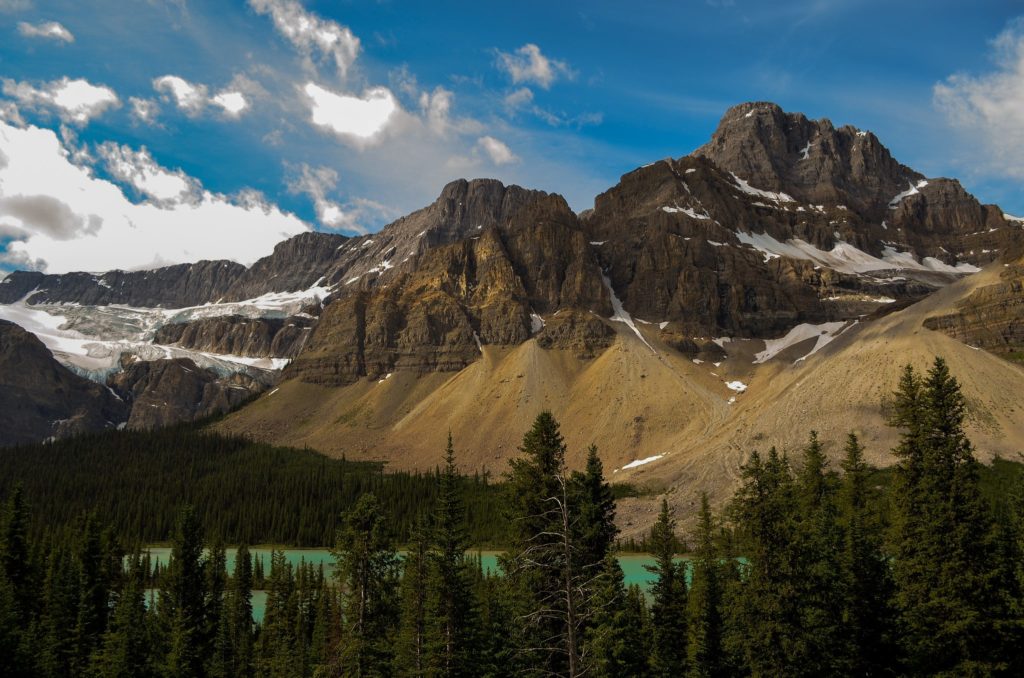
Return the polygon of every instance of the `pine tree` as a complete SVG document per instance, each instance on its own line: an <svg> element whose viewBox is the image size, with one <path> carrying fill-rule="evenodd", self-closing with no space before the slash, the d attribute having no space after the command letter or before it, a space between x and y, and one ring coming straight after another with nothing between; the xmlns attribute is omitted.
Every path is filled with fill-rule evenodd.
<svg viewBox="0 0 1024 678"><path fill-rule="evenodd" d="M73 674L72 667L76 657L75 632L78 616L78 606L80 602L79 581L76 563L69 549L64 544L56 544L50 549L43 589L42 606L37 631L39 642L34 659L36 666L36 674L44 676L68 676Z"/></svg>
<svg viewBox="0 0 1024 678"><path fill-rule="evenodd" d="M208 659L207 674L215 676L228 675L230 661L229 656L229 644L225 614L225 592L227 587L226 554L224 544L218 540L210 547L205 569L206 580L205 585L204 654Z"/></svg>
<svg viewBox="0 0 1024 678"><path fill-rule="evenodd" d="M145 605L145 568L141 555L137 552L128 558L122 587L112 613L109 627L103 635L102 645L93 662L93 673L102 678L143 678L156 674L153 670L149 632L150 626Z"/></svg>
<svg viewBox="0 0 1024 678"><path fill-rule="evenodd" d="M722 644L723 628L723 614L721 556L715 542L715 526L706 492L702 497L697 528L693 538L694 551L692 561L693 575L688 597L688 610L687 675L691 678L717 678L725 675L725 663Z"/></svg>
<svg viewBox="0 0 1024 678"><path fill-rule="evenodd" d="M472 573L465 554L468 543L465 508L460 487L451 435L449 434L445 457L445 465L441 474L435 513L433 537L436 548L431 555L430 594L428 598L430 631L427 637L429 664L435 674L443 676L469 676L475 673L474 666L478 660L475 653L477 620L472 588Z"/></svg>
<svg viewBox="0 0 1024 678"><path fill-rule="evenodd" d="M802 673L819 676L849 674L850 655L848 631L844 626L843 609L844 585L840 562L842 532L839 525L836 498L838 479L827 468L827 460L816 432L812 431L808 442L803 451L803 463L797 477L796 487L798 519L796 527L796 545L795 583L798 588L801 636L795 639L793 660L800 664Z"/></svg>
<svg viewBox="0 0 1024 678"><path fill-rule="evenodd" d="M430 574L430 545L426 526L421 519L420 526L413 532L413 536L404 560L400 590L401 606L400 624L396 645L396 675L406 677L420 677L428 675L427 637L428 629L428 612L431 579Z"/></svg>
<svg viewBox="0 0 1024 678"><path fill-rule="evenodd" d="M796 502L794 485L788 461L772 447L765 460L755 451L741 470L742 485L737 491L730 508L740 542L739 547L749 561L741 569L741 582L731 595L730 646L733 652L739 653L747 671L755 675L806 675L800 662L806 655L800 612L798 554L795 547L798 542L795 527Z"/></svg>
<svg viewBox="0 0 1024 678"><path fill-rule="evenodd" d="M74 633L75 653L72 670L76 676L85 674L92 655L98 648L103 631L106 627L110 595L100 530L95 514L91 514L85 519L76 549L76 557L79 579L77 589L80 596L77 607L78 613Z"/></svg>
<svg viewBox="0 0 1024 678"><path fill-rule="evenodd" d="M291 564L287 561L284 552L274 549L271 554L270 576L267 582L267 601L259 641L259 657L257 674L261 676L283 678L300 675L296 669L300 660L296 648L297 642L295 620L297 607L295 590L296 584Z"/></svg>
<svg viewBox="0 0 1024 678"><path fill-rule="evenodd" d="M166 671L172 675L187 678L203 675L205 666L205 571L202 559L203 545L202 529L192 507L186 507L180 512L172 541L172 550L159 600L159 610L167 636L168 650L166 661Z"/></svg>
<svg viewBox="0 0 1024 678"><path fill-rule="evenodd" d="M525 435L520 450L523 456L510 461L510 470L506 477L507 517L512 529L511 547L502 560L518 621L514 640L520 651L520 660L539 670L561 675L569 673L570 655L578 653L578 645L567 641L569 632L564 594L566 560L563 545L567 535L563 530L563 508L568 508L560 500L566 488L564 473L566 447L557 423L550 412L542 412Z"/></svg>
<svg viewBox="0 0 1024 678"><path fill-rule="evenodd" d="M228 636L228 675L240 678L247 678L253 675L254 632L252 610L252 595L253 579L252 560L247 545L241 544L236 552L233 573L226 600L225 616Z"/></svg>
<svg viewBox="0 0 1024 678"><path fill-rule="evenodd" d="M34 608L33 601L36 592L32 591L29 553L27 540L29 513L24 498L22 486L18 483L13 489L7 502L0 526L0 566L10 587L15 603L15 612L19 621L23 624L28 620Z"/></svg>
<svg viewBox="0 0 1024 678"><path fill-rule="evenodd" d="M650 547L656 564L646 568L658 577L651 588L652 605L651 612L653 637L651 661L651 671L653 676L675 677L684 675L686 670L687 606L686 564L674 561L678 542L675 531L676 523L668 506L667 500L663 498L660 513L651 533Z"/></svg>
<svg viewBox="0 0 1024 678"><path fill-rule="evenodd" d="M868 468L863 458L863 450L855 434L850 433L847 439L842 467L844 471L839 495L840 521L844 532L840 560L844 583L843 612L850 653L849 671L853 676L888 676L898 665L894 642L895 638L892 578L887 559L883 551L883 527L881 516L870 508L874 500L868 490Z"/></svg>
<svg viewBox="0 0 1024 678"><path fill-rule="evenodd" d="M596 571L602 567L606 556L612 551L618 531L615 525L615 500L610 486L603 477L603 468L596 445L591 445L588 449L585 471L572 473L572 501L577 517L576 522L579 527L576 539L580 561L584 567L589 567Z"/></svg>
<svg viewBox="0 0 1024 678"><path fill-rule="evenodd" d="M337 564L336 574L343 593L343 611L345 624L338 662L341 675L359 678L388 674L392 658L392 645L397 616L396 594L398 562L392 542L386 528L386 519L374 495L366 494L357 501L354 507L343 515L336 545L333 551Z"/></svg>
<svg viewBox="0 0 1024 678"><path fill-rule="evenodd" d="M623 572L614 554L608 553L602 563L602 570L594 584L596 594L593 600L594 616L586 631L586 664L590 670L585 674L603 678L623 678L647 675L647 656L644 650L641 613L627 592L623 580Z"/></svg>
<svg viewBox="0 0 1024 678"><path fill-rule="evenodd" d="M997 585L1000 573L994 562L993 528L990 510L979 492L977 463L963 428L967 404L942 358L937 358L923 381L908 365L896 393L897 411L891 422L902 428L900 444L895 451L899 461L894 489L896 513L893 535L893 568L900 625L909 670L920 673L981 674L1006 669L999 623L1009 614Z"/></svg>

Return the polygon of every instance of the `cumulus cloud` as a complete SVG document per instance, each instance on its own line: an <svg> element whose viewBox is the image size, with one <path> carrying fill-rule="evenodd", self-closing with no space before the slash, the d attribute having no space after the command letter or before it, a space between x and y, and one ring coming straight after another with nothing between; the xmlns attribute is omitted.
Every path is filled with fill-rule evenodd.
<svg viewBox="0 0 1024 678"><path fill-rule="evenodd" d="M495 165L504 165L513 163L518 161L519 159L505 143L491 136L483 136L478 139L478 145Z"/></svg>
<svg viewBox="0 0 1024 678"><path fill-rule="evenodd" d="M120 102L115 92L108 87L94 85L83 79L73 79L65 78L36 86L26 82L19 82L9 79L2 79L2 90L5 95L14 99L23 106L43 110L52 110L66 123L82 126L109 109L119 106Z"/></svg>
<svg viewBox="0 0 1024 678"><path fill-rule="evenodd" d="M230 197L201 190L198 182L183 174L161 168L144 148L137 151L121 146L101 146L98 150L112 173L144 194L162 199L132 202L116 184L96 177L88 167L72 163L68 149L52 130L31 126L19 128L0 121L0 151L8 160L0 170L0 222L12 240L0 254L0 262L58 273L76 270L130 269L208 259L230 259L248 264L269 253L278 241L309 229L301 219L272 205L256 192ZM193 190L177 190L186 184Z"/></svg>
<svg viewBox="0 0 1024 678"><path fill-rule="evenodd" d="M159 202L166 203L178 201L194 200L200 191L201 184L180 170L172 171L164 168L157 163L145 147L135 150L128 146L109 141L97 146L97 151L110 175L136 189L140 194Z"/></svg>
<svg viewBox="0 0 1024 678"><path fill-rule="evenodd" d="M304 163L291 169L294 175L288 182L288 190L293 194L305 194L313 200L318 221L324 229L362 234L369 232L369 226L379 225L380 220L398 217L397 211L378 202L363 198L355 198L342 205L329 199L327 194L337 187L339 176L334 169L327 167L312 167Z"/></svg>
<svg viewBox="0 0 1024 678"><path fill-rule="evenodd" d="M210 106L217 106L226 117L239 118L249 107L249 102L243 93L230 87L210 97L208 86L201 84L193 83L175 75L164 75L153 80L153 88L167 99L172 101L188 116L195 117L201 114Z"/></svg>
<svg viewBox="0 0 1024 678"><path fill-rule="evenodd" d="M962 129L967 136L979 142L986 152L983 162L985 171L1004 172L1017 177L1024 177L1024 20L1016 20L993 41L995 70L979 75L955 74L933 87L933 99L938 108L944 112L951 124Z"/></svg>
<svg viewBox="0 0 1024 678"><path fill-rule="evenodd" d="M249 0L249 4L256 13L270 16L277 31L289 41L311 65L315 55L332 60L340 75L344 77L360 52L360 41L349 28L334 21L324 19L306 10L295 0Z"/></svg>
<svg viewBox="0 0 1024 678"><path fill-rule="evenodd" d="M18 22L18 31L23 37L48 39L66 43L72 43L75 39L73 35L68 29L58 22L53 21L34 24L23 22Z"/></svg>
<svg viewBox="0 0 1024 678"><path fill-rule="evenodd" d="M527 83L532 83L545 89L549 88L554 82L560 78L572 79L575 74L566 62L547 58L541 51L540 47L535 44L529 43L519 48L513 53L508 53L498 50L498 67L509 75L514 84Z"/></svg>
<svg viewBox="0 0 1024 678"><path fill-rule="evenodd" d="M156 101L137 97L130 97L129 102L131 109L131 115L136 121L148 124L154 123L158 114L159 106Z"/></svg>
<svg viewBox="0 0 1024 678"><path fill-rule="evenodd" d="M304 91L309 101L312 122L338 135L362 143L372 142L385 129L392 117L399 109L398 103L391 91L384 87L370 88L361 97L335 93L311 82L305 86Z"/></svg>

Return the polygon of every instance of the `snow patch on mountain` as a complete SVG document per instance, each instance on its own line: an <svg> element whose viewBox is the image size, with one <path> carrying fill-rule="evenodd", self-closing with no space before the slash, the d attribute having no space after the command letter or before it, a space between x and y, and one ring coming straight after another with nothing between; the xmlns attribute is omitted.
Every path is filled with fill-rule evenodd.
<svg viewBox="0 0 1024 678"><path fill-rule="evenodd" d="M772 192L752 187L747 181L740 178L734 173L730 173L739 189L746 194L768 199L777 202L796 202L794 198L783 192Z"/></svg>

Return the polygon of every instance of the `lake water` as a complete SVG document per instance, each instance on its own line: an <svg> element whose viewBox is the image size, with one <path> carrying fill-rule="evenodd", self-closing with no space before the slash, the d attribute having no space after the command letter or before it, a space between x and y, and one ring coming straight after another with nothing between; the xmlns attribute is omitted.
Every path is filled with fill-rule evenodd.
<svg viewBox="0 0 1024 678"><path fill-rule="evenodd" d="M656 577L644 568L655 563L654 557L648 554L619 554L618 560L623 572L626 585L638 584L646 593ZM286 558L294 567L303 562L318 566L322 565L327 576L334 575L334 559L328 549L283 549ZM502 551L472 551L467 554L479 558L483 569L488 572L498 572L497 558ZM258 621L262 620L266 604L266 591L254 591L252 601L254 618ZM250 548L250 553L254 559L262 559L265 576L269 576L272 551L270 548ZM152 564L166 564L171 550L169 547L150 547L148 551ZM233 569L237 549L227 548L226 553L227 568L230 573Z"/></svg>

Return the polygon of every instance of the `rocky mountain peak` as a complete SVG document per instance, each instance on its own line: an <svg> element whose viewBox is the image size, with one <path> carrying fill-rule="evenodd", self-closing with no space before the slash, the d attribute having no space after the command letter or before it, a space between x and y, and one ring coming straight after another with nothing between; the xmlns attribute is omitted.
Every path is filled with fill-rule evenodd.
<svg viewBox="0 0 1024 678"><path fill-rule="evenodd" d="M924 179L923 175L897 162L873 134L848 125L837 128L827 119L813 121L800 113L788 113L776 104L764 102L749 102L730 108L720 122L709 143L697 149L693 154L709 158L718 166L765 190L784 192L807 204L844 205L881 220L892 196Z"/></svg>

